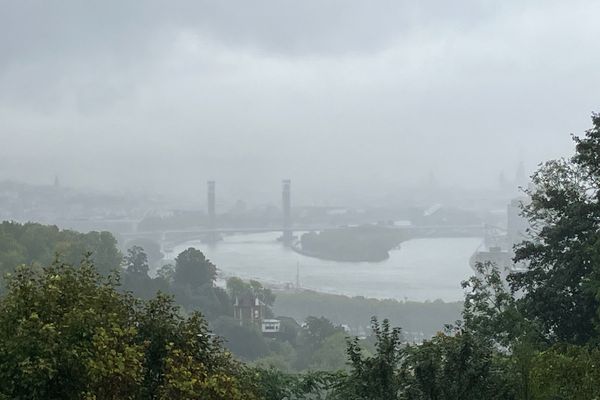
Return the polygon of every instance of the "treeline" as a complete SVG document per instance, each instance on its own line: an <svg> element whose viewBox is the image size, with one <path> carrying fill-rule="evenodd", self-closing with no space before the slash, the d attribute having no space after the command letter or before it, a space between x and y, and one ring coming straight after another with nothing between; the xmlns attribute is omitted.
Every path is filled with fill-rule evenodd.
<svg viewBox="0 0 600 400"><path fill-rule="evenodd" d="M364 334L369 332L369 319L376 314L380 319L388 319L394 326L402 326L404 338L410 341L418 341L435 335L444 324L452 323L461 318L462 302L445 302L438 300L427 302L400 301L392 299L381 300L359 296L351 297L317 292L305 290L297 292L286 291L277 293L277 300L274 305L273 309L276 315L285 315L300 320L310 315L324 315L334 323L347 325L354 334Z"/></svg>
<svg viewBox="0 0 600 400"><path fill-rule="evenodd" d="M145 301L136 300L133 296L117 291L116 275L105 277L98 273L90 260L85 259L77 268L59 261L41 270L30 266L19 267L8 279L8 291L0 303L0 398L17 399L254 399L256 391L251 372L232 359L231 355L222 348L218 339L212 336L203 317L195 312L183 318L172 300L164 296Z"/></svg>
<svg viewBox="0 0 600 400"><path fill-rule="evenodd" d="M78 264L86 253L91 253L91 259L100 273L106 275L112 270L120 267L122 256L117 247L117 241L110 232L91 232L85 234L69 230L61 230L54 226L48 226L35 223L20 224L13 222L5 221L0 224L0 278L14 270L15 266L23 264L48 265L58 256L65 262L72 264Z"/></svg>
<svg viewBox="0 0 600 400"><path fill-rule="evenodd" d="M18 265L29 265L35 272L54 262L76 265L87 255L88 262L93 263L100 276L105 277L111 276L120 283L114 288L123 293L129 293L137 299L148 300L154 298L158 292L172 296L182 315L190 315L198 310L212 330L225 340L224 346L234 354L237 359L269 366L275 366L284 371L299 371L311 368L331 370L344 367L345 335L325 318L308 318L306 327L302 328L293 318L279 316L283 330L275 339L266 338L262 333L259 325L244 323L233 318L233 306L237 298L259 299L264 305L264 317L271 318L275 316L271 309L275 301L273 293L256 281L245 282L235 277L228 279L226 289L216 286L217 267L197 249L189 248L178 255L172 264L163 265L154 278L149 275L150 263L159 259L158 252L150 245L150 257L142 246L134 245L123 254L117 249L114 237L108 232L84 234L33 223L22 224L7 222L1 224L0 257L3 275L10 275ZM306 316L302 316L299 321L304 322Z"/></svg>
<svg viewBox="0 0 600 400"><path fill-rule="evenodd" d="M388 321L372 320L370 337L366 340L349 338L346 346L347 368L331 372L289 374L273 369L244 365L234 360L207 328L206 320L195 311L183 316L173 301L163 296L144 301L117 290L118 275L99 275L88 258L75 267L59 260L42 269L39 264L19 267L7 278L8 290L0 300L0 399L246 399L283 400L300 399L357 400L588 400L600 398L600 202L600 115L594 115L592 128L581 138L575 137L576 152L573 158L548 162L534 174L528 202L523 209L531 224L530 239L517 246L515 260L528 265L527 271L508 274L508 280L493 264L479 264L476 276L463 283L466 293L461 321L447 326L432 338L416 346L403 343L400 328L393 328ZM181 281L212 278L212 267L201 269L175 266L173 281L179 272ZM194 265L202 258L192 250L178 261L181 266ZM314 357L325 342L318 334L311 343ZM316 320L315 332L339 328ZM199 295L190 288L184 297L195 302Z"/></svg>
<svg viewBox="0 0 600 400"><path fill-rule="evenodd" d="M530 223L528 239L516 247L515 261L527 266L526 271L509 273L507 277L492 264L478 264L476 276L463 283L466 293L461 321L447 327L437 335L419 345L402 345L399 330L391 328L388 323L373 323L375 342L373 354L365 355L358 339L350 340L347 352L350 362L349 371L325 378L324 387L332 391L326 398L385 400L395 399L430 400L482 399L555 400L588 400L600 398L600 248L600 114L594 114L592 128L582 137L575 137L576 151L572 158L552 161L543 164L533 176L523 213Z"/></svg>
<svg viewBox="0 0 600 400"><path fill-rule="evenodd" d="M86 259L77 267L58 262L42 269L29 266L21 266L7 278L8 290L0 302L0 399L217 399L224 400L247 399L282 400L287 399L372 400L408 399L420 400L447 399L594 399L598 394L600 352L593 346L564 345L540 350L525 341L499 341L500 328L491 336L487 330L500 314L481 312L489 305L487 295L497 300L506 294L498 270L483 270L485 279L474 278L466 284L471 290L466 303L465 324L449 327L421 345L404 345L400 329L391 327L388 321L372 320L370 344L353 338L346 343L347 369L291 374L274 369L240 364L224 349L220 340L209 331L205 320L197 311L183 317L173 300L163 295L144 301L118 290L116 275L105 277L97 273L90 260ZM311 341L307 346L317 348L328 335L324 330L342 331L323 320L314 319L310 330Z"/></svg>
<svg viewBox="0 0 600 400"><path fill-rule="evenodd" d="M172 296L185 314L200 310L214 332L225 339L225 345L237 359L266 366L274 366L283 371L303 371L307 369L333 370L345 367L345 334L339 325L364 326L364 334L368 334L368 322L371 315L378 315L421 331L426 330L426 337L435 332L443 322L456 320L459 305L447 306L442 303L428 304L413 308L411 303L380 302L381 307L373 307L372 299L346 305L341 297L323 295L329 300L322 302L318 293L306 294L307 298L296 298L294 294L281 293L277 302L273 293L256 281L244 282L237 278L230 278L225 288L216 286L216 267L198 250L191 248L180 253L172 264L164 264L159 246L150 241L133 241L123 255L117 248L115 238L108 232L93 232L86 234L33 223L22 224L5 222L1 226L3 239L0 243L0 257L3 273L12 272L17 265L30 264L39 269L56 259L74 266L87 254L102 276L118 272L119 282L118 290L132 293L135 297L147 300L152 298L159 292ZM281 322L283 331L274 339L265 337L259 326L243 323L233 318L233 307L236 297L257 297L265 306L265 318L277 317ZM406 332L406 340L421 340L411 332ZM160 265L157 274L151 278L149 270ZM351 314L349 307L358 312ZM332 322L322 317L327 316Z"/></svg>
<svg viewBox="0 0 600 400"><path fill-rule="evenodd" d="M408 390L415 393L439 389L453 398L493 399L509 378L495 371L490 361L490 350L472 336L456 331L453 336L441 335L419 347L402 347L400 331L390 327L388 322L373 321L372 353L368 356L357 338L347 343L349 369L332 372L313 372L300 375L288 374L272 369L246 366L234 360L208 328L205 320L197 311L183 317L171 299L162 295L144 302L118 290L116 275L105 277L97 272L88 258L76 267L58 261L42 269L31 266L19 266L7 279L8 290L0 302L0 399L216 399L226 400L245 399L386 399ZM323 330L341 331L324 320L315 319L309 332L311 341L306 345L316 348L328 334Z"/></svg>
<svg viewBox="0 0 600 400"><path fill-rule="evenodd" d="M324 230L320 232L310 232L302 235L300 241L301 246L298 250L303 254L329 260L356 262L366 261L371 262L383 261L389 257L389 251L408 238L407 233L398 229L376 226L365 225L363 226Z"/></svg>

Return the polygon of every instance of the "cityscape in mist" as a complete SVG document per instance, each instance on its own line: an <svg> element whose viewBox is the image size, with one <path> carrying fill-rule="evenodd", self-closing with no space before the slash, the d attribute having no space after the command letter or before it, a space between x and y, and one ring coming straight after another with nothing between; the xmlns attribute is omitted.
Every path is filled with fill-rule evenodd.
<svg viewBox="0 0 600 400"><path fill-rule="evenodd" d="M65 185L89 189L158 195L188 201L203 197L203 182L215 178L230 197L266 202L271 198L280 179L293 178L299 199L308 204L337 203L344 200L398 195L434 175L445 186L470 189L494 187L501 172L513 177L520 161L530 174L541 161L564 156L571 150L568 133L582 131L597 99L591 89L598 86L596 39L599 27L593 21L598 5L591 1L557 2L489 2L467 1L451 5L439 1L411 2L380 2L376 7L362 2L261 2L177 2L166 12L161 2L149 1L142 7L135 1L95 3L89 7L72 0L57 3L4 1L0 24L0 136L0 178L39 184L51 183L57 174Z"/></svg>
<svg viewBox="0 0 600 400"><path fill-rule="evenodd" d="M457 0L319 0L0 0L0 399L167 400L591 400L600 398L600 89L600 2L589 0Z"/></svg>

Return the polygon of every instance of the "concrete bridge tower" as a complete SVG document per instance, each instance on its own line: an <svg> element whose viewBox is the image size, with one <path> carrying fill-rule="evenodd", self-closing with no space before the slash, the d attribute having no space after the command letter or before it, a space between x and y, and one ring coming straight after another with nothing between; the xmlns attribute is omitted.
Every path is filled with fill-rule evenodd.
<svg viewBox="0 0 600 400"><path fill-rule="evenodd" d="M292 243L293 239L292 221L291 212L291 180L287 179L282 181L282 200L283 222L283 233L282 238L284 244L289 245Z"/></svg>
<svg viewBox="0 0 600 400"><path fill-rule="evenodd" d="M208 218L207 225L208 229L212 231L216 229L216 206L215 185L215 181L209 180L207 183L207 214ZM216 243L218 237L217 233L213 231L208 234L208 243Z"/></svg>

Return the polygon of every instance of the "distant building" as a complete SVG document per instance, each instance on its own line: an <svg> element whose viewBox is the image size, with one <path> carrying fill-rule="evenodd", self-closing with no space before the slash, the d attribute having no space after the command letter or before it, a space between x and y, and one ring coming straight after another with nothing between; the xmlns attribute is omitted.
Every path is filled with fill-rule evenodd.
<svg viewBox="0 0 600 400"><path fill-rule="evenodd" d="M234 319L242 325L250 326L251 325L259 328L264 336L276 337L282 332L282 327L281 320L277 319L265 319L265 313L266 305L256 297L248 295L249 296L237 297L235 298L234 307Z"/></svg>
<svg viewBox="0 0 600 400"><path fill-rule="evenodd" d="M515 255L514 250L514 246L527 239L527 230L529 226L528 220L521 215L521 205L528 200L524 197L519 197L512 200L507 207L507 217L506 230L504 234L500 234L497 229L487 229L484 244L470 257L470 264L473 269L479 264L483 264L489 262L497 266L502 273L516 272L526 270L527 266L524 262L514 263L513 259Z"/></svg>
<svg viewBox="0 0 600 400"><path fill-rule="evenodd" d="M524 197L520 197L512 200L507 207L507 242L510 250L512 251L513 246L520 243L526 239L527 230L529 227L529 221L521 215L521 206L528 200Z"/></svg>
<svg viewBox="0 0 600 400"><path fill-rule="evenodd" d="M477 252L471 257L470 262L471 266L475 268L477 264L484 264L488 262L498 267L500 271L504 271L511 270L513 265L511 252L504 250L499 247L491 247L488 249L483 249Z"/></svg>
<svg viewBox="0 0 600 400"><path fill-rule="evenodd" d="M236 297L234 304L234 319L240 322L240 325L253 325L260 326L264 317L265 304L256 297L252 296L244 296L240 298Z"/></svg>
<svg viewBox="0 0 600 400"><path fill-rule="evenodd" d="M261 325L261 329L262 333L268 336L273 335L277 335L281 330L281 321L277 319L263 319Z"/></svg>

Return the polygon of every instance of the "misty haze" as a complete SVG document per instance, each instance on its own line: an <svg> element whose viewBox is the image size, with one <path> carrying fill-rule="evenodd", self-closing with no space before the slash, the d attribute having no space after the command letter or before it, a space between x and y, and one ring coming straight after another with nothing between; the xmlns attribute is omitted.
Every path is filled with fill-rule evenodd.
<svg viewBox="0 0 600 400"><path fill-rule="evenodd" d="M0 399L445 400L470 400L600 399L600 51L600 3L588 0L561 1L308 1L0 0Z"/></svg>

